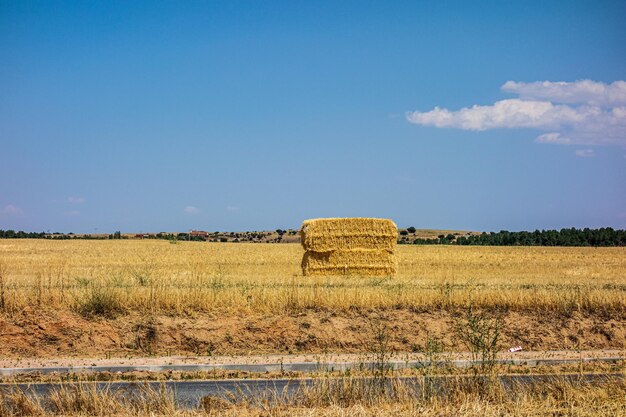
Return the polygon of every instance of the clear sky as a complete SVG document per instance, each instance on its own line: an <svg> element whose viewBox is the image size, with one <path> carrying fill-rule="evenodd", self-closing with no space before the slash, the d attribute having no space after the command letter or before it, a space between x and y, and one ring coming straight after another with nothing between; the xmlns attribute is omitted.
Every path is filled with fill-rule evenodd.
<svg viewBox="0 0 626 417"><path fill-rule="evenodd" d="M358 1L89 2L1 1L0 6L0 229L73 232L220 230L254 230L297 227L306 218L356 216L393 218L400 227L488 230L527 230L569 227L626 227L626 17L626 1L500 1L487 2Z"/></svg>

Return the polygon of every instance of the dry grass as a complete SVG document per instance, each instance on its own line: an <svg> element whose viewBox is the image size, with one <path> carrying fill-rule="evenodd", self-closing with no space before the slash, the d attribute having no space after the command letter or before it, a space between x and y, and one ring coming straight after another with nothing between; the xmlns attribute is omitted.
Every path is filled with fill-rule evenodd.
<svg viewBox="0 0 626 417"><path fill-rule="evenodd" d="M279 321L267 324L272 328L285 327L284 313L298 321L300 313L322 315L345 312L332 320L364 324L356 310L387 310L392 325L404 326L400 318L421 312L442 312L459 311L469 304L483 310L508 310L515 317L531 312L535 316L568 317L586 314L612 318L622 329L626 312L626 248L463 247L453 246L397 246L398 274L394 277L302 277L300 267L303 250L299 244L276 245L184 242L174 245L164 241L78 241L0 240L0 310L5 317L18 316L15 326L21 326L21 314L40 317L39 311L69 311L74 315L113 317L128 314L115 320L88 321L94 328L134 317L173 316L206 312L211 317L278 317ZM144 398L120 399L108 392L97 392L84 386L78 390L67 388L47 398L46 402L14 393L0 397L0 416L27 415L118 415L333 416L509 416L567 416L626 415L626 388L622 379L605 384L575 384L559 381L521 388L513 395L506 395L497 387L486 393L458 386L448 396L414 396L397 389L393 395L374 396L355 379L346 378L333 387L324 381L300 395L299 401L291 404L241 400L234 409L219 402L206 402L207 409L177 410L171 396L162 392L146 392ZM250 337L256 321L241 330L231 332L233 339ZM407 337L409 326L392 329L392 337ZM152 322L144 321L139 333L149 335ZM313 330L321 320L311 321ZM293 334L302 334L301 326ZM194 327L193 334L202 333Z"/></svg>
<svg viewBox="0 0 626 417"><path fill-rule="evenodd" d="M173 415L177 413L173 395L162 386L158 388L153 388L147 385L138 384L139 390L131 395L118 395L109 388L97 389L95 384L79 383L74 385L63 385L44 395L38 395L18 389L9 389L2 387L6 390L0 393L0 416L44 416L48 415L73 416L146 415Z"/></svg>
<svg viewBox="0 0 626 417"><path fill-rule="evenodd" d="M303 249L297 244L272 245L186 242L173 245L163 241L78 241L0 240L0 308L10 314L26 307L64 309L104 315L133 311L165 312L175 314L193 311L259 313L291 312L311 308L338 311L379 308L403 308L419 311L460 308L471 302L478 308L515 310L550 311L569 313L576 310L624 317L626 306L626 248L470 247L446 246L399 246L396 251L398 259L398 274L395 278L333 277L302 277L300 268Z"/></svg>
<svg viewBox="0 0 626 417"><path fill-rule="evenodd" d="M626 386L620 378L593 384L558 378L549 381L520 385L506 390L496 382L486 391L471 383L452 380L443 391L433 392L420 389L415 391L394 380L389 380L384 391L362 379L344 378L339 380L320 379L310 388L301 389L290 397L283 394L229 395L228 400L206 396L195 411L177 409L172 395L163 388L140 387L139 394L119 396L109 389L96 390L92 384L65 385L43 398L25 395L19 389L9 390L6 394L0 393L0 416L34 416L53 415L76 416L82 415L101 416L113 415L126 416L196 416L200 415L227 416L410 416L418 415L433 416L592 416L602 415L621 416L626 415Z"/></svg>

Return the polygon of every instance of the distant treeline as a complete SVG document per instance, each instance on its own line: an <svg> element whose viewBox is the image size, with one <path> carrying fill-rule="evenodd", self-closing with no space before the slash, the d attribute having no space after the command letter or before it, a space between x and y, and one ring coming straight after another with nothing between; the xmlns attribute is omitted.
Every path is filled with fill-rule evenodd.
<svg viewBox="0 0 626 417"><path fill-rule="evenodd" d="M418 238L411 241L406 239L407 232L403 230L399 233L403 238L398 242L402 244L411 243L421 245L443 244L454 245L501 246L592 246L597 247L626 246L626 230L617 230L610 228L591 229L587 228L581 229L572 228L557 230L542 230L514 232L504 231L460 236L456 234L440 235L436 238L428 239ZM0 238L24 238L63 240L76 239L101 240L108 239L129 239L118 231L112 234L93 236L88 234L84 235L38 232L29 232L0 229ZM195 236L185 233L172 234L168 233L137 235L137 237L145 238L171 240L218 241L225 242L230 240L224 235L217 236L217 231L213 237ZM239 234L230 233L238 242Z"/></svg>
<svg viewBox="0 0 626 417"><path fill-rule="evenodd" d="M62 240L84 239L87 240L116 240L129 239L129 236L123 235L118 231L108 235L97 235L83 234L79 235L72 233L67 234L55 232L56 233L42 232L29 232L10 230L4 230L0 229L0 239L4 238L9 239L13 238L18 239L39 239ZM145 234L137 234L133 237L144 239L157 239L173 241L201 241L226 242L230 239L221 235L218 236L218 232L213 232L213 239L208 236L199 236L186 233L167 233ZM227 235L232 237L231 241L238 242L242 234L232 232ZM253 236L262 236L260 232L250 234ZM286 232L279 229L281 237Z"/></svg>
<svg viewBox="0 0 626 417"><path fill-rule="evenodd" d="M581 229L572 228L557 230L536 230L532 232L523 231L517 232L510 232L505 230L498 232L483 233L478 235L458 236L452 234L439 236L433 239L424 239L418 238L413 241L414 244L445 244L495 246L592 246L597 247L626 246L626 230L616 230L608 228L591 229L587 228Z"/></svg>
<svg viewBox="0 0 626 417"><path fill-rule="evenodd" d="M33 232L29 232L9 230L4 230L0 229L0 238L4 238L35 239L48 239L61 240L78 239L99 240L103 240L108 238L112 238L113 235L105 236L100 235L98 236L93 236L89 234L81 235L76 235L72 233L67 234L59 233Z"/></svg>

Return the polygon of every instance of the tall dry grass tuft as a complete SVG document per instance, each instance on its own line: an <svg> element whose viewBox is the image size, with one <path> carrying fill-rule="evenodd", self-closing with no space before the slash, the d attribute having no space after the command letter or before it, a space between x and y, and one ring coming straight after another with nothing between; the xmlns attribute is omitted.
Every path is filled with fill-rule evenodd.
<svg viewBox="0 0 626 417"><path fill-rule="evenodd" d="M120 299L119 292L113 288L105 286L94 285L90 285L88 292L84 293L84 298L77 301L76 307L78 312L85 316L99 316L112 319L114 318L125 310L123 305Z"/></svg>
<svg viewBox="0 0 626 417"><path fill-rule="evenodd" d="M97 389L95 384L80 383L77 385L64 385L47 395L43 404L44 408L51 413L58 415L66 414L99 416L117 413L123 411L122 405L111 393L107 388L100 390Z"/></svg>
<svg viewBox="0 0 626 417"><path fill-rule="evenodd" d="M8 392L4 391L0 391L0 416L4 417L23 416L38 416L45 415L45 411L41 404L41 400L38 396L28 395L23 391L19 389L14 389Z"/></svg>
<svg viewBox="0 0 626 417"><path fill-rule="evenodd" d="M617 416L626 414L626 381L622 378L607 378L589 382L579 381L574 378L556 377L546 380L505 385L498 382L487 394L470 378L453 377L441 379L432 395L421 395L423 384L391 377L384 392L377 388L372 378L345 377L341 378L320 378L291 392L240 391L226 396L213 396L202 399L197 408L186 410L177 408L172 392L161 386L156 388L140 384L139 390L131 393L113 390L108 388L98 389L92 384L65 385L52 391L44 397L24 392L16 387L8 392L4 387L0 394L0 417L57 415L62 416L106 416L110 415L129 416L197 416L201 415L240 416L394 416L398 417L419 415L432 416L572 416L583 417L604 415Z"/></svg>
<svg viewBox="0 0 626 417"><path fill-rule="evenodd" d="M93 383L80 382L73 384L67 384L56 387L43 395L16 387L8 391L4 388L0 393L0 416L4 417L21 416L98 416L131 415L145 416L152 415L175 415L178 411L175 404L173 393L161 385L155 388L147 384L138 384L138 390L134 390L130 393L119 390L114 390L109 386L99 386Z"/></svg>
<svg viewBox="0 0 626 417"><path fill-rule="evenodd" d="M0 311L5 311L6 305L6 297L5 293L6 287L5 278L7 274L6 271L6 267L5 263L1 260L0 261Z"/></svg>
<svg viewBox="0 0 626 417"><path fill-rule="evenodd" d="M336 408L343 410L361 406L366 410L378 412L401 404L405 415L494 415L622 415L626 410L626 382L621 378L608 378L603 381L592 382L583 382L561 377L555 377L547 381L518 383L506 386L497 380L493 380L491 388L486 391L474 378L454 377L440 379L435 391L424 396L425 386L421 380L417 382L393 378L389 380L385 392L378 390L373 379L349 377L337 379L323 379L315 381L312 385L299 390L285 405L290 409L304 409L325 410ZM280 409L280 404L275 408Z"/></svg>

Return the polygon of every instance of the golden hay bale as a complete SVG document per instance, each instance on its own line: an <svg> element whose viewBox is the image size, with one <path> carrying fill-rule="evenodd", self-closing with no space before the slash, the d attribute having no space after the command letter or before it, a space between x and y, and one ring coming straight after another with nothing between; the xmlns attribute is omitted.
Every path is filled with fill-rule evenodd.
<svg viewBox="0 0 626 417"><path fill-rule="evenodd" d="M394 275L397 271L397 264L396 259L393 253L386 250L354 249L350 250L339 250L328 252L317 252L309 251L305 252L302 261L302 268L304 276L317 275Z"/></svg>
<svg viewBox="0 0 626 417"><path fill-rule="evenodd" d="M336 250L359 249L373 249L394 251L396 245L398 233L395 223L388 219L366 218L324 218L307 220L303 222L300 232L302 246L307 250L318 252L327 252Z"/></svg>

